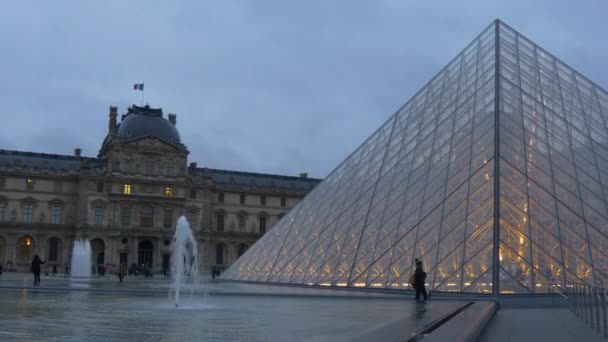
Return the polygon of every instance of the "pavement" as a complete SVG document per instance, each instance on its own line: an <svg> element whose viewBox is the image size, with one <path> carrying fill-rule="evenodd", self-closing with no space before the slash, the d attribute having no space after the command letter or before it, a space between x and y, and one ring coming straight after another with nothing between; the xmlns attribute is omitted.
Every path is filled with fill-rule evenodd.
<svg viewBox="0 0 608 342"><path fill-rule="evenodd" d="M498 311L496 315L489 323L479 341L484 342L524 342L531 341L570 342L574 341L579 342L607 341L601 335L597 333L582 321L577 318L568 308L551 308L535 309L529 308L527 309L508 309Z"/></svg>
<svg viewBox="0 0 608 342"><path fill-rule="evenodd" d="M386 327L391 327L390 340L403 340L461 306L460 301L431 301L423 304L417 303L409 296L365 295L346 292L344 298L330 290L293 288L286 290L275 286L206 282L206 290L191 294L183 293L178 308L169 296L170 280L165 278L128 278L122 284L114 277L98 278L83 282L73 282L65 278L43 277L39 287L31 286L31 274L5 274L0 277L0 341L180 341L350 341L364 336L379 337Z"/></svg>

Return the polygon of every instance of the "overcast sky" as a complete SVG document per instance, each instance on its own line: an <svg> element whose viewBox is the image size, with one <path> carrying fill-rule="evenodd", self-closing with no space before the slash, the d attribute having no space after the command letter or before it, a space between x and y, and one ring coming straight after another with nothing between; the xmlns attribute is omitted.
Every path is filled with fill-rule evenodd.
<svg viewBox="0 0 608 342"><path fill-rule="evenodd" d="M608 85L608 46L606 42L608 2L604 0L590 1L433 1L429 0L319 1L254 0L180 1L1 1L0 5L0 149L69 154L78 146L86 156L96 156L108 128L108 106L116 105L122 114L131 103L140 104L140 92L132 90L132 83L145 82L145 103L176 114L182 141L191 151L189 159L200 166L243 171L293 175L307 171L312 177L324 177L431 78L493 20L498 17L606 89Z"/></svg>

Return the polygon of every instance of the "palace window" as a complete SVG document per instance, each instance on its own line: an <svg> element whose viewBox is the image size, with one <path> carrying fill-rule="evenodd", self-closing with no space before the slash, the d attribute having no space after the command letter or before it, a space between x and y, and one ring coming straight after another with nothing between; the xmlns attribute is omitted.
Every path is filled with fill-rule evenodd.
<svg viewBox="0 0 608 342"><path fill-rule="evenodd" d="M281 197L280 201L280 205L281 207L285 207L286 205L286 199L285 197Z"/></svg>
<svg viewBox="0 0 608 342"><path fill-rule="evenodd" d="M56 237L52 237L49 241L49 251L48 260L51 261L58 261L60 239Z"/></svg>
<svg viewBox="0 0 608 342"><path fill-rule="evenodd" d="M135 172L135 168L134 161L131 159L126 159L124 163L125 167L125 169L124 171L128 173L132 173Z"/></svg>
<svg viewBox="0 0 608 342"><path fill-rule="evenodd" d="M102 182L98 182L97 185L97 191L98 193L102 193L104 190L104 183Z"/></svg>
<svg viewBox="0 0 608 342"><path fill-rule="evenodd" d="M240 204L245 204L246 197L245 194L240 194L239 200L240 202Z"/></svg>
<svg viewBox="0 0 608 342"><path fill-rule="evenodd" d="M263 206L267 205L266 204L266 197L265 195L261 195L260 200L260 204Z"/></svg>
<svg viewBox="0 0 608 342"><path fill-rule="evenodd" d="M225 245L222 243L220 243L216 245L216 264L219 265L224 264Z"/></svg>
<svg viewBox="0 0 608 342"><path fill-rule="evenodd" d="M3 203L0 203L0 222L4 221L5 219L4 220L5 207Z"/></svg>
<svg viewBox="0 0 608 342"><path fill-rule="evenodd" d="M173 191L172 187L168 186L166 187L165 188L165 196L170 197L174 196L173 195Z"/></svg>
<svg viewBox="0 0 608 342"><path fill-rule="evenodd" d="M94 209L94 219L95 225L103 225L104 213L104 208L101 206L95 206Z"/></svg>
<svg viewBox="0 0 608 342"><path fill-rule="evenodd" d="M153 160L147 160L145 165L146 169L146 174L149 175L153 175L154 173L154 168L155 164Z"/></svg>
<svg viewBox="0 0 608 342"><path fill-rule="evenodd" d="M34 180L30 178L26 179L26 189L29 190L33 190L34 188Z"/></svg>
<svg viewBox="0 0 608 342"><path fill-rule="evenodd" d="M33 204L31 203L25 203L23 206L23 221L26 223L32 223L33 221Z"/></svg>
<svg viewBox="0 0 608 342"><path fill-rule="evenodd" d="M194 229L194 227L196 227L198 213L196 209L189 209L188 212L187 218L191 228Z"/></svg>
<svg viewBox="0 0 608 342"><path fill-rule="evenodd" d="M223 192L219 192L218 195L218 202L223 203L224 203L224 194Z"/></svg>
<svg viewBox="0 0 608 342"><path fill-rule="evenodd" d="M261 216L260 218L259 216L259 231L262 235L263 234L266 232L266 218L265 216Z"/></svg>
<svg viewBox="0 0 608 342"><path fill-rule="evenodd" d="M197 197L197 193L196 189L191 189L190 194L190 198L192 199L196 199Z"/></svg>
<svg viewBox="0 0 608 342"><path fill-rule="evenodd" d="M60 224L61 222L61 207L56 205L52 207L51 208L51 224Z"/></svg>
<svg viewBox="0 0 608 342"><path fill-rule="evenodd" d="M132 188L131 184L124 184L123 187L123 194L127 195L131 195L132 193Z"/></svg>
<svg viewBox="0 0 608 342"><path fill-rule="evenodd" d="M165 228L171 228L173 224L173 209L171 208L165 208L164 211L164 215L163 224Z"/></svg>
<svg viewBox="0 0 608 342"><path fill-rule="evenodd" d="M244 232L246 228L246 213L242 212L238 214L238 227L240 232Z"/></svg>
<svg viewBox="0 0 608 342"><path fill-rule="evenodd" d="M154 211L153 207L152 207L148 205L144 205L141 209L140 216L140 226L145 227L152 227L153 225L153 221Z"/></svg>
<svg viewBox="0 0 608 342"><path fill-rule="evenodd" d="M0 189L5 189L6 185L6 178L4 177L0 177Z"/></svg>
<svg viewBox="0 0 608 342"><path fill-rule="evenodd" d="M224 214L218 214L217 217L217 231L219 232L223 232L224 230Z"/></svg>
<svg viewBox="0 0 608 342"><path fill-rule="evenodd" d="M127 206L123 206L122 205L120 215L121 213L121 225L125 226L129 226L131 223L131 207Z"/></svg>

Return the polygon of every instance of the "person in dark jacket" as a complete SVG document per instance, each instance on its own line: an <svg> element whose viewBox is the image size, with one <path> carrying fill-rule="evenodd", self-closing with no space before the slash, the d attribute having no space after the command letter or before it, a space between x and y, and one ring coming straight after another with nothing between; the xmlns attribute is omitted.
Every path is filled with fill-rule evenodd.
<svg viewBox="0 0 608 342"><path fill-rule="evenodd" d="M35 255L31 265L31 271L33 272L34 276L34 281L33 285L35 286L39 286L40 282L41 265L44 264L44 260L43 262L38 255Z"/></svg>
<svg viewBox="0 0 608 342"><path fill-rule="evenodd" d="M422 293L424 300L427 300L428 295L425 286L426 274L423 270L422 261L416 258L416 267L414 275L415 280L414 287L416 292L415 297L416 300L419 300Z"/></svg>

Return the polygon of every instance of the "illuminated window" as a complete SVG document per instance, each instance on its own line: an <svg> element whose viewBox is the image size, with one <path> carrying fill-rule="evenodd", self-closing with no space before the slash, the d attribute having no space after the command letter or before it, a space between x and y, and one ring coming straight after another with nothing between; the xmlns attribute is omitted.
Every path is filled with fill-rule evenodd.
<svg viewBox="0 0 608 342"><path fill-rule="evenodd" d="M132 188L131 184L124 184L123 187L123 194L130 195L132 194Z"/></svg>
<svg viewBox="0 0 608 342"><path fill-rule="evenodd" d="M26 179L26 186L27 190L33 190L34 186L34 180L30 178Z"/></svg>
<svg viewBox="0 0 608 342"><path fill-rule="evenodd" d="M165 186L165 195L168 197L172 197L173 195L173 191L172 187L167 186L166 188Z"/></svg>
<svg viewBox="0 0 608 342"><path fill-rule="evenodd" d="M32 223L33 219L33 204L31 203L25 203L23 206L23 221L26 223Z"/></svg>
<svg viewBox="0 0 608 342"><path fill-rule="evenodd" d="M30 260L32 256L33 244L33 239L29 236L23 236L25 237L21 237L18 241L17 248L18 246L17 254L17 258L20 260Z"/></svg>

